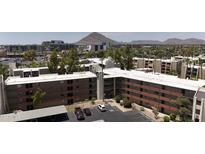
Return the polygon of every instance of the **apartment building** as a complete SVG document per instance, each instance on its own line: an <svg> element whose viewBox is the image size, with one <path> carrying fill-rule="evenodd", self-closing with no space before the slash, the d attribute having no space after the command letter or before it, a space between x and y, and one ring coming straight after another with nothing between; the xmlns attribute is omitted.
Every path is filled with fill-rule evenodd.
<svg viewBox="0 0 205 154"><path fill-rule="evenodd" d="M115 68L111 68L113 69L106 69L103 71L107 74L110 74L115 75L119 74L122 76L118 78L118 83L120 86L120 92L122 96L127 98L129 100L140 105L150 108L155 107L159 108L160 112L168 114L178 109L178 107L175 102L178 97L185 97L189 99L192 103L195 94L199 87L201 87L205 85L205 81L201 80L199 81L187 80L178 78L175 76L160 74L147 73L139 71L126 71ZM192 106L190 106L190 110L192 110ZM202 96L205 97L205 94Z"/></svg>
<svg viewBox="0 0 205 154"><path fill-rule="evenodd" d="M133 58L133 59L136 70L137 69L145 68L145 70L149 69L149 70L160 73L166 74L170 74L175 73L176 75L178 71L179 72L181 68L182 61L180 60L175 60L174 58L170 59L156 59L142 58L138 58L137 57Z"/></svg>
<svg viewBox="0 0 205 154"><path fill-rule="evenodd" d="M205 79L205 67L203 66L196 65L192 65L188 64L188 65L185 63L183 63L181 69L181 75L180 77L184 79Z"/></svg>
<svg viewBox="0 0 205 154"><path fill-rule="evenodd" d="M81 72L70 74L61 75L55 74L39 74L39 76L26 75L26 76L9 76L5 82L6 95L9 112L13 112L15 110L29 110L61 105L66 105L81 101L92 99L93 97L98 99L111 98L115 97L117 95L121 95L131 101L148 108L157 107L160 111L160 112L168 114L178 109L178 107L175 102L178 97L187 97L193 104L197 97L196 92L205 85L205 80L198 80L198 81L183 79L174 76L162 74L148 73L140 71L131 70L131 71L122 70L119 68L106 68L103 75L99 68L94 71ZM32 99L31 97L39 88L46 92L46 94L43 98L42 102L35 106L32 105ZM190 105L190 111L194 111L194 105ZM201 98L205 99L205 92L200 95ZM31 70L30 74L34 74Z"/></svg>
<svg viewBox="0 0 205 154"><path fill-rule="evenodd" d="M8 102L9 112L12 112L17 109L20 110L29 110L34 109L34 106L32 104L32 99L31 97L39 88L43 90L46 94L42 101L39 105L35 106L35 108L41 108L60 105L66 105L71 104L74 102L82 101L86 99L91 99L92 97L96 97L96 74L89 72L85 72L81 73L76 73L68 75L64 75L52 74L42 75L34 77L21 77L13 76L15 77L10 77L5 81L6 85L7 96Z"/></svg>

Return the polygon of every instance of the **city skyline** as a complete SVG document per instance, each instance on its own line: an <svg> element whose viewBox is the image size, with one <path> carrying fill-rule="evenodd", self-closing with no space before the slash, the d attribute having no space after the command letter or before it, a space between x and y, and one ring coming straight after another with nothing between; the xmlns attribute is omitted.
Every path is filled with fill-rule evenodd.
<svg viewBox="0 0 205 154"><path fill-rule="evenodd" d="M78 41L92 32L0 32L0 45L9 44L40 44L44 41L55 40L62 40L67 43L74 43ZM99 32L102 34L111 39L115 40L119 42L128 42L136 40L154 40L165 41L166 39L173 38L185 39L190 38L204 39L205 41L205 33L203 32Z"/></svg>

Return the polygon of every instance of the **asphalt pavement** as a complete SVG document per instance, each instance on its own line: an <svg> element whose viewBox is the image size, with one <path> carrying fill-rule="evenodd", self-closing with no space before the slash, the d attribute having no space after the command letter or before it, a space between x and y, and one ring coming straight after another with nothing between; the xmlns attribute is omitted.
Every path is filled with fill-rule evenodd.
<svg viewBox="0 0 205 154"><path fill-rule="evenodd" d="M143 115L139 112L135 111L123 112L116 107L114 107L110 105L106 105L107 112L102 112L96 107L90 109L92 114L91 116L86 116L84 113L85 119L86 120L80 120L82 121L77 120L77 119L74 113L70 112L68 112L68 116L69 118L68 122L93 122L97 121L104 122L151 122L151 120L147 117Z"/></svg>

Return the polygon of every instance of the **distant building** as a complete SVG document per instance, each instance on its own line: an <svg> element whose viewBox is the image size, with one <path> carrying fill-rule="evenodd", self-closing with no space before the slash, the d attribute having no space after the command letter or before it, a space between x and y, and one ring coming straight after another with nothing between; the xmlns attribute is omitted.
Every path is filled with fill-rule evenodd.
<svg viewBox="0 0 205 154"><path fill-rule="evenodd" d="M205 67L203 66L195 65L191 64L193 65L188 64L188 65L185 63L183 63L181 69L181 75L180 77L185 79L189 78L187 79L205 79Z"/></svg>
<svg viewBox="0 0 205 154"><path fill-rule="evenodd" d="M44 50L43 46L34 44L35 45L4 45L4 47L8 53L14 53L19 54L25 51L32 50L39 51L37 52L42 52Z"/></svg>
<svg viewBox="0 0 205 154"><path fill-rule="evenodd" d="M72 44L64 43L64 41L58 40L52 40L50 41L46 41L42 42L42 47L43 45L44 50L49 51L58 50L56 51L68 50L76 47L74 46L76 45Z"/></svg>
<svg viewBox="0 0 205 154"><path fill-rule="evenodd" d="M134 65L136 69L140 69L143 68L151 70L154 72L156 72L166 74L172 74L173 72L177 74L177 72L179 72L181 68L182 61L173 59L157 59L141 58L133 58Z"/></svg>

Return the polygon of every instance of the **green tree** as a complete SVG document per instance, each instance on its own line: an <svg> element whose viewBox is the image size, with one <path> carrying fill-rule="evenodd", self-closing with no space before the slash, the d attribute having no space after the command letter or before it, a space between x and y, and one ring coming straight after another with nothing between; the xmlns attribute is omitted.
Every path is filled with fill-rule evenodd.
<svg viewBox="0 0 205 154"><path fill-rule="evenodd" d="M114 63L119 64L121 69L124 69L129 70L134 68L133 59L133 58L135 54L136 53L132 50L131 49L129 46L124 46L126 47L119 48L117 49L113 48L109 50L107 56L113 57L111 58L116 62Z"/></svg>
<svg viewBox="0 0 205 154"><path fill-rule="evenodd" d="M190 111L189 107L191 104L190 100L187 100L189 99L183 97L179 97L178 99L177 97L176 104L177 104L179 108L176 113L176 114L180 116L181 121L188 121L189 119L190 114L191 116L191 109Z"/></svg>
<svg viewBox="0 0 205 154"><path fill-rule="evenodd" d="M66 67L65 69L66 63L66 54L64 53L62 54L61 55L61 59L59 63L58 75L59 74L65 74L66 72Z"/></svg>
<svg viewBox="0 0 205 154"><path fill-rule="evenodd" d="M176 114L175 113L171 113L170 115L170 119L173 121L177 120L176 119Z"/></svg>
<svg viewBox="0 0 205 154"><path fill-rule="evenodd" d="M3 64L0 63L0 75L4 75L3 76L5 80L9 75L8 67L3 65Z"/></svg>
<svg viewBox="0 0 205 154"><path fill-rule="evenodd" d="M30 68L42 67L46 67L48 65L44 62L32 61L32 63L28 65L26 66Z"/></svg>
<svg viewBox="0 0 205 154"><path fill-rule="evenodd" d="M129 70L134 68L133 61L133 59L134 55L132 50L131 50L129 46L127 46L123 48L122 47L121 54L122 61L126 70Z"/></svg>
<svg viewBox="0 0 205 154"><path fill-rule="evenodd" d="M95 51L89 51L85 53L85 58L93 58L97 56Z"/></svg>
<svg viewBox="0 0 205 154"><path fill-rule="evenodd" d="M59 62L58 55L56 51L53 51L50 57L48 64L49 71L52 73L57 73L58 71Z"/></svg>
<svg viewBox="0 0 205 154"><path fill-rule="evenodd" d="M80 70L79 59L78 55L76 50L73 49L69 51L67 57L66 55L66 59L65 61L67 66L67 70L66 70L68 74L79 71Z"/></svg>
<svg viewBox="0 0 205 154"><path fill-rule="evenodd" d="M46 95L46 91L45 93L42 89L38 88L36 92L35 92L33 96L31 96L32 99L32 103L34 107L35 108L38 104L42 102L42 98Z"/></svg>
<svg viewBox="0 0 205 154"><path fill-rule="evenodd" d="M30 51L26 51L23 55L24 60L27 61L31 61L35 60L36 56L36 52L33 50L28 50Z"/></svg>

